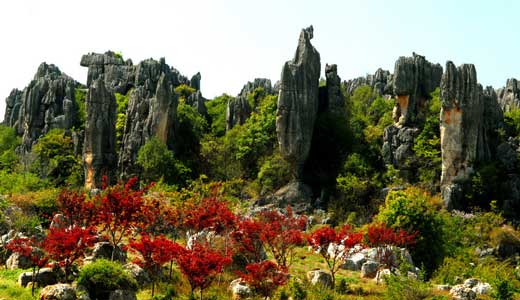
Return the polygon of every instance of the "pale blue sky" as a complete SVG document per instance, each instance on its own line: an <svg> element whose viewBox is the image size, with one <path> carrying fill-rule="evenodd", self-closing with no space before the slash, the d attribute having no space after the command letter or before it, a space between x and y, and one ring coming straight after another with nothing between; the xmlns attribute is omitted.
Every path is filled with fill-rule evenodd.
<svg viewBox="0 0 520 300"><path fill-rule="evenodd" d="M120 1L96 0L2 0L0 5L0 114L2 119L5 106L4 99L13 87L22 88L27 85L42 61L58 65L60 69L80 81L85 83L87 70L79 66L81 55L88 52L103 52L109 49L121 52L136 63L148 57L165 57L167 62L189 77L198 71L202 72L202 93L208 98L225 93L236 95L244 83L256 77L268 77L274 82L279 79L283 63L293 57L300 29L311 24L315 27L314 45L321 54L322 68L327 63L336 63L342 80L374 72L380 66L393 72L394 61L400 56L409 56L414 51L443 66L448 59L458 63L475 63L479 81L484 85L503 86L507 78L520 76L520 43L518 38L520 25L520 1L447 1L382 1L371 0L349 1L270 0L260 1L233 0L181 1L172 0Z"/></svg>

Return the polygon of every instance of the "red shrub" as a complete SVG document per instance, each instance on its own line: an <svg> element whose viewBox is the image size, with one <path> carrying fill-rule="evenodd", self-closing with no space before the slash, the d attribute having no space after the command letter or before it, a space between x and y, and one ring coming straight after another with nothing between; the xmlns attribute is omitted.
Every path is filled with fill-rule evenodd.
<svg viewBox="0 0 520 300"><path fill-rule="evenodd" d="M240 277L258 294L267 299L271 296L278 286L286 285L289 276L286 269L281 267L272 261L265 260L261 262L249 264L246 267L246 273L239 273Z"/></svg>

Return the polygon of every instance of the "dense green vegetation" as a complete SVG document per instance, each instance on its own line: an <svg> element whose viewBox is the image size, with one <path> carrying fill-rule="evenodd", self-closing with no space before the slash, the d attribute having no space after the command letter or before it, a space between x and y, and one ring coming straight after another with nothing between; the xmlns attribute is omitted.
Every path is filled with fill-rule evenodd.
<svg viewBox="0 0 520 300"><path fill-rule="evenodd" d="M309 158L304 169L304 181L311 186L315 201L306 213L315 214L306 233L324 226L352 225L356 232L366 232L368 228L384 223L397 232L401 230L416 234L415 244L409 248L415 265L421 269L418 280L401 275L396 271L382 283L360 277L358 272L338 270L335 289L313 285L304 277L313 268L327 269L326 261L318 254L307 250L303 242L294 248L293 263L288 270L292 278L274 293L271 299L447 299L448 293L434 290L433 284L457 284L472 276L491 284L495 292L481 299L512 299L520 286L517 257L511 254L480 255L485 249L520 249L520 235L517 224L509 222L507 212L502 213L497 208L503 201L499 184L508 174L499 162L479 165L469 183L474 193L466 195L474 210L466 212L449 212L444 209L439 196L439 180L441 163L439 122L440 102L438 89L433 93L413 147L414 154L407 163L416 171L412 177L384 164L381 151L385 128L392 124L393 100L378 96L369 86L361 86L350 96L345 94L345 110L336 112L320 111L316 120ZM224 214L236 223L254 202L261 202L291 180L290 167L279 152L276 134L277 96L265 93L264 89L256 89L246 97L253 111L245 123L227 131L225 117L227 104L233 97L224 95L207 102L208 118L201 115L186 100L195 90L184 84L175 90L179 97L176 122L173 128L175 139L166 144L157 138L150 138L138 152L137 164L142 171L136 188L119 186L108 188L116 196L107 197L83 194L83 169L81 158L75 155L70 131L52 129L34 145L30 154L22 162L16 152L21 140L10 127L0 126L0 196L0 233L12 230L36 236L40 224L46 230L51 216L65 205L59 191L66 187L78 193L74 199L89 204L81 208L88 212L93 206L110 207L109 199L136 199L143 196L141 206L134 207L134 212L143 209L147 218L124 229L129 233L120 241L127 245L145 234L161 234L176 242L186 244L187 221L195 218L193 208L204 204L200 219L191 230L200 231L205 223L229 208L239 218ZM119 263L99 260L83 267L79 264L77 282L103 292L122 287L138 290L136 283L126 275ZM191 284L178 266L165 264L157 272L156 299L188 299ZM230 281L238 277L237 270L244 272L246 262L236 260L237 254L233 262L204 289L204 299L227 299L231 297L228 287ZM11 271L0 272L0 298L28 299L27 289L17 288L14 282L18 273ZM126 95L116 94L118 116L116 125L117 141L121 144L130 92ZM514 110L506 114L506 124L503 135L520 136L520 112ZM85 90L76 89L76 102L80 118L84 120ZM139 287L138 299L151 299L151 286ZM222 200L226 208L213 207L205 202L208 198ZM210 245L215 248L232 246L227 239L217 241ZM228 238L238 224L223 229L218 233ZM101 229L108 229L87 213L84 217ZM152 182L158 183L150 189L139 190ZM104 215L108 219L118 214L111 212ZM130 261L139 255L130 251ZM269 251L268 259L275 261L274 256ZM401 274L407 272L403 263ZM134 202L115 201L130 205ZM222 225L225 220L216 218Z"/></svg>

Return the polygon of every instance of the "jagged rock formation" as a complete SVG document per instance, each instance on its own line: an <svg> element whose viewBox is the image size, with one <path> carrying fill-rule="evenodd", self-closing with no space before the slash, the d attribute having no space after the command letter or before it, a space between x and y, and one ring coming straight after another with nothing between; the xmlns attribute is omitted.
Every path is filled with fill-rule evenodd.
<svg viewBox="0 0 520 300"><path fill-rule="evenodd" d="M11 127L17 127L17 122L19 118L20 109L23 102L23 92L15 88L11 91L10 95L6 99L6 107L4 117L3 125Z"/></svg>
<svg viewBox="0 0 520 300"><path fill-rule="evenodd" d="M102 177L106 176L110 183L114 181L117 162L116 149L116 132L115 128L117 113L117 104L114 96L105 86L103 78L98 78L92 82L86 97L86 106L87 118L85 126L85 131L83 155L85 170L85 189L92 189L101 188L102 184Z"/></svg>
<svg viewBox="0 0 520 300"><path fill-rule="evenodd" d="M236 98L230 100L227 105L226 114L226 130L230 130L236 125L242 125L249 117L254 108L255 103L252 108L248 100L248 95L258 88L262 88L266 94L273 94L273 89L271 85L271 81L269 79L261 78L256 78L253 82L249 82L244 85L241 91Z"/></svg>
<svg viewBox="0 0 520 300"><path fill-rule="evenodd" d="M44 63L39 66L34 78L25 89L21 91L14 89L6 100L6 110L4 118L4 124L15 128L17 134L22 135L23 139L21 149L22 154L30 151L33 145L40 137L53 128L69 129L78 124L77 107L75 100L75 90L80 84L62 72L55 65Z"/></svg>
<svg viewBox="0 0 520 300"><path fill-rule="evenodd" d="M200 88L201 76L200 72L198 72L194 75L193 75L190 81L190 86L195 89L195 90L200 91Z"/></svg>
<svg viewBox="0 0 520 300"><path fill-rule="evenodd" d="M340 113L345 111L345 100L342 93L341 88L341 78L337 74L337 64L328 65L328 63L325 68L326 82L326 94L327 102L326 106L328 111L336 113Z"/></svg>
<svg viewBox="0 0 520 300"><path fill-rule="evenodd" d="M468 180L478 163L494 158L498 141L496 137L496 131L502 118L501 111L497 101L496 94L488 87L484 93L482 86L478 84L476 71L473 64L464 64L457 67L449 60L446 65L446 70L442 77L441 88L441 97L442 105L440 121L442 161L441 191L443 200L448 208L456 208L463 205L464 181Z"/></svg>
<svg viewBox="0 0 520 300"><path fill-rule="evenodd" d="M312 45L310 41L313 37L313 26L303 29L300 35L297 49L293 60L286 62L283 68L281 76L281 83L278 101L276 124L276 131L281 153L284 159L290 163L295 181L300 182L302 178L303 167L309 153L313 133L314 125L318 110L318 94L320 71L320 55Z"/></svg>
<svg viewBox="0 0 520 300"><path fill-rule="evenodd" d="M105 86L112 91L124 94L133 86L135 75L135 68L131 60L124 61L122 57L111 51L107 51L105 54L94 53L90 53L82 56L80 65L84 67L88 67L87 86L89 86L96 80L101 77L103 78Z"/></svg>
<svg viewBox="0 0 520 300"><path fill-rule="evenodd" d="M427 101L431 98L430 94L439 86L442 73L442 67L438 64L433 64L429 62L424 57L414 53L412 57L401 57L396 61L393 78L393 93L395 96L395 104L393 112L394 124L386 128L384 134L384 142L382 152L384 161L388 165L392 165L398 169L404 171L414 169L410 162L414 154L413 149L414 141L424 123L424 112L427 107Z"/></svg>
<svg viewBox="0 0 520 300"><path fill-rule="evenodd" d="M343 84L348 95L352 95L357 88L363 85L367 85L374 89L377 95L388 95L392 94L392 83L393 77L389 71L378 68L374 74L369 74L365 77L360 77L346 81Z"/></svg>
<svg viewBox="0 0 520 300"><path fill-rule="evenodd" d="M169 149L174 149L174 130L177 114L178 97L173 90L176 86L180 85L177 74L165 63L164 59L157 61L152 59L148 59L137 65L134 88L129 96L129 100L122 144L119 155L119 165L122 177L126 178L135 175L139 175L140 169L135 165L140 147L144 145L146 141L155 136L165 143Z"/></svg>
<svg viewBox="0 0 520 300"><path fill-rule="evenodd" d="M505 87L498 89L497 94L498 100L503 111L507 112L514 108L520 108L520 85L516 78L511 78L507 80Z"/></svg>

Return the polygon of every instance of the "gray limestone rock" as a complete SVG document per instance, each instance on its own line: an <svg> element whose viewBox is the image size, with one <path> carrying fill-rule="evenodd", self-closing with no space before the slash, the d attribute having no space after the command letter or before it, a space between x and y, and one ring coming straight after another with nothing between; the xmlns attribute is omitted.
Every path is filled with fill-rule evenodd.
<svg viewBox="0 0 520 300"><path fill-rule="evenodd" d="M283 68L281 76L281 85L278 100L276 123L276 131L281 154L291 165L293 176L296 180L301 180L303 171L304 164L309 154L313 134L314 124L318 110L318 92L320 72L320 56L318 52L312 45L310 41L313 37L313 26L301 31L297 49L293 60L286 62Z"/></svg>
<svg viewBox="0 0 520 300"><path fill-rule="evenodd" d="M388 95L392 95L392 80L393 76L389 71L378 68L374 74L369 74L364 77L359 77L343 82L343 85L347 94L352 95L357 88L364 85L370 86L378 96Z"/></svg>
<svg viewBox="0 0 520 300"><path fill-rule="evenodd" d="M507 112L514 108L520 108L520 85L516 78L511 78L507 80L505 87L498 89L497 94L500 105L504 112Z"/></svg>
<svg viewBox="0 0 520 300"><path fill-rule="evenodd" d="M200 72L197 72L195 75L194 74L190 80L190 86L195 89L195 90L200 91L200 88L201 76Z"/></svg>
<svg viewBox="0 0 520 300"><path fill-rule="evenodd" d="M22 136L22 143L20 153L25 154L31 150L33 144L43 135L53 128L69 129L76 125L79 125L78 110L75 100L75 90L80 84L59 70L59 68L52 64L48 64L44 62L39 67L33 79L25 89L21 91L14 89L6 100L6 109L3 124L15 128L16 133Z"/></svg>
<svg viewBox="0 0 520 300"><path fill-rule="evenodd" d="M133 66L132 61L127 59L126 63L121 56L111 51L108 51L103 54L95 53L90 53L82 56L80 65L84 67L88 67L87 86L90 87L94 81L102 76L106 87L113 91L123 94L126 94L129 89L133 86L135 75L135 66Z"/></svg>
<svg viewBox="0 0 520 300"><path fill-rule="evenodd" d="M116 132L115 127L117 115L116 113L117 105L114 95L106 89L103 79L99 78L92 83L87 94L86 101L86 118L83 157L85 169L85 186L88 190L102 187L102 177L107 175L107 179L112 183L115 178L115 170L117 162L116 151Z"/></svg>
<svg viewBox="0 0 520 300"><path fill-rule="evenodd" d="M442 163L441 190L443 200L449 209L463 205L461 201L464 191L463 182L469 179L477 163L495 159L498 141L496 131L502 119L502 114L495 95L490 87L484 91L477 81L477 75L474 65L466 64L457 67L449 60L446 65L446 70L442 77L441 88L441 98L442 106L440 120Z"/></svg>
<svg viewBox="0 0 520 300"><path fill-rule="evenodd" d="M247 82L243 87L241 91L236 98L230 100L227 105L226 114L226 130L231 130L236 124L240 125L244 123L249 117L251 113L255 109L257 104L259 104L255 102L259 99L255 99L255 95L251 95L252 99L252 103L250 105L248 97L258 88L263 89L263 94L274 94L270 79L261 78L257 78L252 82Z"/></svg>
<svg viewBox="0 0 520 300"><path fill-rule="evenodd" d="M326 82L327 103L327 107L328 111L336 113L345 113L345 100L342 93L341 88L341 79L337 73L337 65L334 64L330 65L327 64L325 68Z"/></svg>

